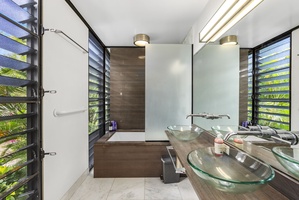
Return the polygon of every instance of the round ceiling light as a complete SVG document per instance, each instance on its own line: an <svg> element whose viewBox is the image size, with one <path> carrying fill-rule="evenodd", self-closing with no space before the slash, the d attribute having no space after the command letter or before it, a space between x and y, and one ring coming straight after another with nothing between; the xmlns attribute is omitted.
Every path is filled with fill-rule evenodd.
<svg viewBox="0 0 299 200"><path fill-rule="evenodd" d="M139 46L145 46L145 45L150 43L150 37L148 35L144 34L138 34L134 36L134 45Z"/></svg>
<svg viewBox="0 0 299 200"><path fill-rule="evenodd" d="M230 35L226 36L220 39L220 45L236 45L238 44L237 37L236 35Z"/></svg>

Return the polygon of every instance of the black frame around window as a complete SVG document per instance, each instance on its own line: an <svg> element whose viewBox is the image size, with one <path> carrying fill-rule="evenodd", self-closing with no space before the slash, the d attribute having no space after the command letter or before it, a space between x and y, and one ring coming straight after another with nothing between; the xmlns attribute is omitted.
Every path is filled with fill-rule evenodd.
<svg viewBox="0 0 299 200"><path fill-rule="evenodd" d="M94 145L97 140L104 135L108 124L109 125L110 115L110 100L110 57L108 52L105 48L97 39L91 32L89 35L89 169L93 168L94 162Z"/></svg>
<svg viewBox="0 0 299 200"><path fill-rule="evenodd" d="M41 163L41 134L40 130L41 118L40 76L41 40L39 29L41 22L41 2L37 0L19 1L7 0L1 3L0 14L0 68L1 72L0 79L0 124L1 128L0 141L1 148L0 157L1 167L4 173L0 174L0 199L3 199L12 197L16 199L42 199L42 193L41 186L42 182Z"/></svg>
<svg viewBox="0 0 299 200"><path fill-rule="evenodd" d="M104 77L105 87L105 106L104 113L105 119L105 133L109 132L110 120L110 54L107 48L106 47L105 54L105 73Z"/></svg>
<svg viewBox="0 0 299 200"><path fill-rule="evenodd" d="M290 82L291 70L290 71L291 63L291 36L289 32L253 49L251 53L248 56L248 118L254 125L258 124L280 129L290 130L291 98Z"/></svg>

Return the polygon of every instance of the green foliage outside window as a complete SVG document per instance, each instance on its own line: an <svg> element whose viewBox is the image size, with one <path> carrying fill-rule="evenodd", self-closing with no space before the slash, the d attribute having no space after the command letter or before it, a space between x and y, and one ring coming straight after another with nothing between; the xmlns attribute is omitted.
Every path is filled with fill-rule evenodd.
<svg viewBox="0 0 299 200"><path fill-rule="evenodd" d="M10 120L0 121L0 156L5 158L0 159L1 166L0 167L0 176L4 176L10 171L16 168L20 169L12 173L4 178L0 179L0 193L1 193L17 184L19 180L26 176L27 172L27 167L23 167L21 168L19 166L27 161L27 151L21 151L18 153L5 157L4 156L8 155L13 152L15 152L21 148L27 145L27 136L13 135L11 134L17 133L21 131L26 130L27 124L27 119L14 119ZM25 114L27 113L27 105L24 103L0 103L0 116L11 116ZM26 97L27 87L18 87L6 86L0 85L0 96L7 97ZM26 79L27 73L23 71L20 71L2 67L0 67L0 76L12 77L20 79ZM9 200L20 199L27 199L19 196L24 193L26 186L25 185L5 198ZM6 54L6 56L22 61L26 61L26 56L22 56L14 54ZM25 43L25 41L17 40L19 42Z"/></svg>
<svg viewBox="0 0 299 200"><path fill-rule="evenodd" d="M252 116L252 108L258 113L258 119L257 123L260 125L273 127L273 128L289 130L290 128L289 124L290 122L290 86L289 88L290 80L290 50L289 37L284 42L278 41L282 44L275 43L276 47L266 48L258 51L258 62L254 61L254 63L259 63L255 70L256 78L257 79L253 85L251 72L249 72L248 85L248 92L250 96L252 93L252 88L255 87L256 89L255 94L255 108L253 108L252 100L249 97L248 102L248 119L250 120L255 116ZM260 58L259 52L265 56ZM267 51L272 51L272 54L267 54ZM247 68L252 69L252 65ZM250 54L248 58L250 58Z"/></svg>
<svg viewBox="0 0 299 200"><path fill-rule="evenodd" d="M89 104L89 134L90 134L99 129L99 100L94 100L96 101L90 101ZM89 90L92 91L94 91L94 93L90 92L89 95L89 99L99 99L100 97L98 90L99 92L99 87L91 86L89 86ZM89 80L89 81L97 84L99 83L92 79Z"/></svg>

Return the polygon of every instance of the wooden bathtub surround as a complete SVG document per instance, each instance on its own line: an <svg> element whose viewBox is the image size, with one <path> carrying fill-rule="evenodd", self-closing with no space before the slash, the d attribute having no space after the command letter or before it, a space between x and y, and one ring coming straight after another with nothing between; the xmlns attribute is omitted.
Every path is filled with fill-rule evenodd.
<svg viewBox="0 0 299 200"><path fill-rule="evenodd" d="M145 129L117 129L117 132L145 132Z"/></svg>
<svg viewBox="0 0 299 200"><path fill-rule="evenodd" d="M167 147L171 144L168 142L108 142L107 139L111 136L105 135L95 143L94 150L94 178L107 177L160 177L162 174L162 168L161 155L167 155L166 145Z"/></svg>
<svg viewBox="0 0 299 200"><path fill-rule="evenodd" d="M166 131L169 140L182 164L186 168L186 173L189 179L199 198L203 200L235 200L246 199L273 200L298 199L299 191L298 181L291 178L276 170L275 177L270 183L261 189L251 193L239 194L226 193L215 189L213 186L211 186L201 179L195 174L191 168L188 163L187 158L188 153L194 150L202 147L206 147L213 146L214 138L211 134L206 131L201 134L198 138L192 141L180 141L177 139L170 133ZM228 143L227 144L232 148L236 148Z"/></svg>

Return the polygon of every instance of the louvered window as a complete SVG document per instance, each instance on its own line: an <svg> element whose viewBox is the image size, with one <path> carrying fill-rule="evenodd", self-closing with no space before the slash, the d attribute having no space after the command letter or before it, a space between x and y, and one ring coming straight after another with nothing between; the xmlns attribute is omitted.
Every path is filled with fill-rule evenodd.
<svg viewBox="0 0 299 200"><path fill-rule="evenodd" d="M105 132L109 131L110 119L110 55L106 49L105 56Z"/></svg>
<svg viewBox="0 0 299 200"><path fill-rule="evenodd" d="M274 128L278 128L288 130L290 129L290 35L279 40L255 50L254 84L253 107L254 110L253 115L253 120L260 125L266 125Z"/></svg>
<svg viewBox="0 0 299 200"><path fill-rule="evenodd" d="M252 119L252 103L253 87L253 78L252 73L253 75L253 69L252 60L253 56L251 52L249 52L248 59L248 104L247 111L248 109L247 117L248 119L246 120L251 121Z"/></svg>
<svg viewBox="0 0 299 200"><path fill-rule="evenodd" d="M33 0L0 0L0 199L41 199L40 190L41 179L40 172L40 137L39 124L40 114L38 93L39 89L39 39L37 31L39 22L38 14L39 6L37 1Z"/></svg>
<svg viewBox="0 0 299 200"><path fill-rule="evenodd" d="M105 63L104 54L104 48L90 32L89 39L89 168L92 169L94 161L93 157L94 151L93 147L95 142L100 138L100 136L104 134L104 75L104 61Z"/></svg>

